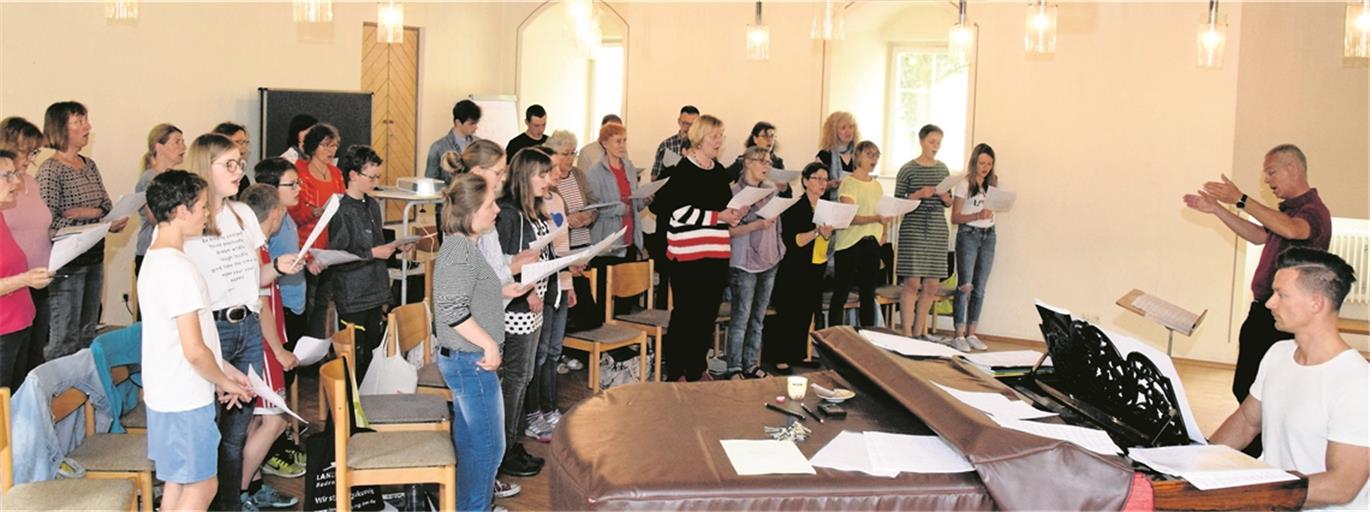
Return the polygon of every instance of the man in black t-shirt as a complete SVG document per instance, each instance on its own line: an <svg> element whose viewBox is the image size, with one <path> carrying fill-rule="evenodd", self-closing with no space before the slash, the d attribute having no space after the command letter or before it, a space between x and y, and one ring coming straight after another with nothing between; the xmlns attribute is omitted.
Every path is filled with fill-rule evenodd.
<svg viewBox="0 0 1370 512"><path fill-rule="evenodd" d="M506 146L506 161L511 161L513 157L519 150L544 144L549 138L545 135L547 116L545 109L541 105L535 104L527 108L525 114L526 131L511 139Z"/></svg>

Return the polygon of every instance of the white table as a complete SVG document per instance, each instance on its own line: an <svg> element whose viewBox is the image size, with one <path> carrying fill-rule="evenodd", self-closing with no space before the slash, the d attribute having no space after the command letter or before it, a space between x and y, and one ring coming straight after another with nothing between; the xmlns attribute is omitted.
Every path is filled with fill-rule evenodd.
<svg viewBox="0 0 1370 512"><path fill-rule="evenodd" d="M372 197L382 201L404 201L401 224L401 229L396 237L411 236L409 221L413 207L430 204L437 205L443 200L441 194L418 194L391 188L379 188L369 193ZM401 267L400 279L401 283L401 305L407 303L407 278L410 274L407 253L401 253L400 257ZM382 222L384 225L386 208L382 206ZM441 219L437 219L439 226Z"/></svg>

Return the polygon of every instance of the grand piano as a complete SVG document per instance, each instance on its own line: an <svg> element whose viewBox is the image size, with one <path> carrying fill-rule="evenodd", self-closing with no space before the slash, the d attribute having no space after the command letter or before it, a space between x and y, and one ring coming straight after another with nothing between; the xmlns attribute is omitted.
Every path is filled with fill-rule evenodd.
<svg viewBox="0 0 1370 512"><path fill-rule="evenodd" d="M1062 415L1060 420L1104 429L1123 447L1186 444L1192 439L1174 407L1174 390L1148 361L1111 354L1107 336L1085 323L1044 310L1042 328L1056 366L1000 380L958 359L919 359L903 357L873 345L847 326L811 332L826 368L808 375L816 383L853 389L859 397L846 403L847 418L805 423L814 433L798 447L809 458L843 430L939 435L968 458L976 471L956 474L901 474L893 479L816 467L817 475L738 476L718 442L722 439L763 439L763 427L784 424L784 419L761 404L783 393L784 379L631 385L610 389L569 410L553 438L549 463L552 508L560 510L768 509L1005 510L1243 510L1300 508L1306 495L1307 479L1202 492L1181 480L1156 474L1122 456L1103 456L1070 443L1008 429L942 391L937 384L1031 400ZM1084 371L1086 360L1097 371Z"/></svg>

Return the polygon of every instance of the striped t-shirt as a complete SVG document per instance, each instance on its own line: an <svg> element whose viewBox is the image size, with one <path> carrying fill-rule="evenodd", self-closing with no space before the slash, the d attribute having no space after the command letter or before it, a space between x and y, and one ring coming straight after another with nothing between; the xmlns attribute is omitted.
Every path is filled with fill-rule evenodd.
<svg viewBox="0 0 1370 512"><path fill-rule="evenodd" d="M731 254L731 240L728 230L728 225L719 219L719 213L725 209L732 196L724 166L715 160L711 169L701 169L690 158L683 158L674 168L668 171L671 179L657 194L649 208L660 217L665 215L668 219L667 234L667 257L673 261L682 262L706 259L729 259Z"/></svg>
<svg viewBox="0 0 1370 512"><path fill-rule="evenodd" d="M567 213L573 213L587 205L579 184L574 175L570 175L558 182L558 189L565 203ZM573 249L589 245L591 241L590 231L588 227L572 228L568 230L569 234L570 246Z"/></svg>

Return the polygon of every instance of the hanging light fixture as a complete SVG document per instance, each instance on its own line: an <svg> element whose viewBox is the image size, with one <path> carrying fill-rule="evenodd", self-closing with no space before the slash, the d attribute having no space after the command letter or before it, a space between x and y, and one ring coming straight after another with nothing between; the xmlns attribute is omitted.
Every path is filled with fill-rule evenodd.
<svg viewBox="0 0 1370 512"><path fill-rule="evenodd" d="M293 0L293 18L295 22L306 23L327 23L332 21L332 0Z"/></svg>
<svg viewBox="0 0 1370 512"><path fill-rule="evenodd" d="M746 33L746 44L747 56L748 60L763 61L768 60L769 54L770 38L768 26L763 24L762 19L762 1L757 1L755 5L755 16L754 23L748 26Z"/></svg>
<svg viewBox="0 0 1370 512"><path fill-rule="evenodd" d="M1197 66L1203 68L1217 69L1222 67L1222 63L1226 36L1227 24L1218 14L1218 0L1209 0L1209 7L1205 22L1200 24L1196 37L1197 49Z"/></svg>
<svg viewBox="0 0 1370 512"><path fill-rule="evenodd" d="M577 48L588 58L593 58L602 44L603 35L600 26L598 15L592 0L568 0L565 4L567 19L571 31L575 38Z"/></svg>
<svg viewBox="0 0 1370 512"><path fill-rule="evenodd" d="M1058 7L1054 5L1049 5L1043 0L1039 0L1034 4L1030 5L1028 9L1025 24L1025 47L1028 54L1047 55L1054 54L1056 44L1057 18Z"/></svg>
<svg viewBox="0 0 1370 512"><path fill-rule="evenodd" d="M138 0L107 0L105 3L106 19L110 20L137 20L139 15Z"/></svg>
<svg viewBox="0 0 1370 512"><path fill-rule="evenodd" d="M378 23L377 30L377 42L390 44L397 43L403 43L404 37L404 6L395 0L388 0L378 4L377 19Z"/></svg>
<svg viewBox="0 0 1370 512"><path fill-rule="evenodd" d="M1344 48L1344 58L1370 59L1370 0L1362 0L1359 2L1348 4L1346 10Z"/></svg>
<svg viewBox="0 0 1370 512"><path fill-rule="evenodd" d="M948 38L950 56L959 62L968 62L973 52L975 41L974 29L966 21L967 0L959 0L958 13L958 22L950 28Z"/></svg>
<svg viewBox="0 0 1370 512"><path fill-rule="evenodd" d="M843 39L845 35L845 9L836 0L821 0L816 6L816 10L811 29L811 38L817 40L824 40Z"/></svg>

